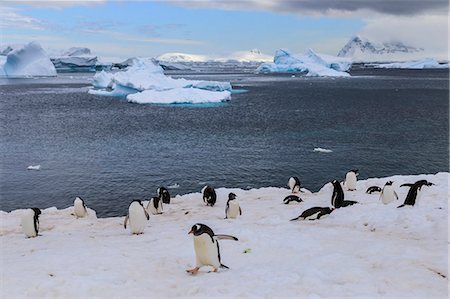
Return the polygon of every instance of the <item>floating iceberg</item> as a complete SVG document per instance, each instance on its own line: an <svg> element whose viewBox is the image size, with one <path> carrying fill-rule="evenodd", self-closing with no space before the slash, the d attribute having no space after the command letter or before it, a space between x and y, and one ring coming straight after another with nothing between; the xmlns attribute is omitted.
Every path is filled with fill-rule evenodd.
<svg viewBox="0 0 450 299"><path fill-rule="evenodd" d="M258 72L275 72L286 73L297 72L304 73L308 76L319 76L342 77L350 76L346 71L351 67L351 63L350 59L320 54L316 54L312 49L308 49L303 55L299 54L295 55L290 53L288 50L281 49L276 51L274 58L273 63L262 63L257 69Z"/></svg>
<svg viewBox="0 0 450 299"><path fill-rule="evenodd" d="M378 68L385 68L406 69L435 69L433 68L447 69L450 67L449 63L440 64L437 60L430 58L426 58L428 59L417 60L404 62L390 63L377 64L373 64L373 67Z"/></svg>
<svg viewBox="0 0 450 299"><path fill-rule="evenodd" d="M138 103L206 103L226 101L230 99L232 87L229 82L187 80L182 78L178 79L174 79L168 76L164 75L163 70L159 65L155 64L154 60L147 58L135 58L129 62L130 66L124 71L113 73L103 71L96 74L93 78L92 84L94 88L89 90L89 94L112 96L125 96L128 101Z"/></svg>
<svg viewBox="0 0 450 299"><path fill-rule="evenodd" d="M49 77L56 76L56 71L54 66L40 44L36 42L31 42L22 47L9 51L4 64L0 61L0 76L13 77Z"/></svg>
<svg viewBox="0 0 450 299"><path fill-rule="evenodd" d="M42 165L31 165L27 167L27 170L40 170L41 166Z"/></svg>
<svg viewBox="0 0 450 299"><path fill-rule="evenodd" d="M330 153L332 152L332 150L319 147L315 148L312 150L315 152Z"/></svg>
<svg viewBox="0 0 450 299"><path fill-rule="evenodd" d="M95 71L98 59L97 56L91 54L90 49L86 48L72 47L66 51L60 56L50 58L58 71L68 72L85 71Z"/></svg>

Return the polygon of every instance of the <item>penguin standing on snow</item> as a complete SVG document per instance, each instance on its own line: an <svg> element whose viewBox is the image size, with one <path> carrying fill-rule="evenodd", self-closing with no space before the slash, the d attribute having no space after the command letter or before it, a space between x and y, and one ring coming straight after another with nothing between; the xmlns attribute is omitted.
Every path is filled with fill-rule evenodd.
<svg viewBox="0 0 450 299"><path fill-rule="evenodd" d="M224 239L238 241L238 238L228 235L215 235L212 229L206 225L199 223L193 225L188 234L193 234L194 243L194 247L196 255L196 268L186 270L187 272L192 274L196 274L202 266L213 266L213 272L217 272L219 268L229 268L221 263L221 259L219 245L218 240Z"/></svg>
<svg viewBox="0 0 450 299"><path fill-rule="evenodd" d="M294 176L295 177L291 177L288 181L288 185L291 190L292 193L296 193L300 192L300 181L298 177Z"/></svg>
<svg viewBox="0 0 450 299"><path fill-rule="evenodd" d="M214 188L210 186L206 186L202 189L203 199L203 200L208 207L209 204L212 208L216 202L216 193Z"/></svg>
<svg viewBox="0 0 450 299"><path fill-rule="evenodd" d="M381 192L380 199L383 203L384 204L388 204L396 200L398 200L398 196L395 190L394 191L393 182L391 181L387 181L389 182L386 182Z"/></svg>
<svg viewBox="0 0 450 299"><path fill-rule="evenodd" d="M145 228L146 220L149 220L149 215L143 206L141 200L134 200L130 203L127 216L125 218L124 223L124 227L126 230L128 221L129 219L130 229L132 234L141 234L143 233Z"/></svg>
<svg viewBox="0 0 450 299"><path fill-rule="evenodd" d="M349 170L351 171L347 172L345 179L345 185L348 191L355 191L356 189L357 177L359 174L358 169L353 169L355 170Z"/></svg>
<svg viewBox="0 0 450 299"><path fill-rule="evenodd" d="M298 219L307 220L314 220L319 219L323 216L330 214L334 209L333 208L325 207L313 207L311 208L306 210L299 216L290 220L291 221L300 220Z"/></svg>
<svg viewBox="0 0 450 299"><path fill-rule="evenodd" d="M401 205L396 208L399 208L403 207L406 205L414 206L416 202L419 192L423 186L430 186L434 185L434 184L425 180L419 180L413 184L407 183L401 185L400 187L407 186L411 187L410 188L405 199L405 202Z"/></svg>
<svg viewBox="0 0 450 299"><path fill-rule="evenodd" d="M86 216L87 214L87 208L85 203L83 199L79 197L76 197L74 201L74 213L77 218L82 218Z"/></svg>
<svg viewBox="0 0 450 299"><path fill-rule="evenodd" d="M39 228L39 215L41 214L41 210L38 208L29 208L31 209L27 209L21 219L22 229L25 235L29 238L38 236Z"/></svg>
<svg viewBox="0 0 450 299"><path fill-rule="evenodd" d="M153 214L153 215L162 214L163 207L162 206L162 199L161 201L160 197L152 197L149 201L146 208L147 212Z"/></svg>
<svg viewBox="0 0 450 299"><path fill-rule="evenodd" d="M235 218L239 215L242 215L242 211L236 199L236 195L233 193L229 193L225 211L226 215L225 219L230 218L234 219Z"/></svg>
<svg viewBox="0 0 450 299"><path fill-rule="evenodd" d="M170 201L171 199L169 191L164 187L161 187L157 189L157 194L160 200L162 200L162 202L166 204L170 204Z"/></svg>
<svg viewBox="0 0 450 299"><path fill-rule="evenodd" d="M353 204L357 203L356 201L344 200L344 192L342 188L340 183L336 180L332 180L333 187L333 191L331 201L332 206L337 209L342 207L346 207Z"/></svg>

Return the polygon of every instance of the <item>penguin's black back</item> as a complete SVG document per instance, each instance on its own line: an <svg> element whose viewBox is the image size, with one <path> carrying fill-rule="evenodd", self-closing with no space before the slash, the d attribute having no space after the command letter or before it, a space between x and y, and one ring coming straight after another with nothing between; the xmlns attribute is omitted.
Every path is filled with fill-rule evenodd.
<svg viewBox="0 0 450 299"><path fill-rule="evenodd" d="M170 199L171 199L169 191L164 187L160 187L158 190L158 196L161 201L166 204L170 204Z"/></svg>
<svg viewBox="0 0 450 299"><path fill-rule="evenodd" d="M380 187L376 186L373 186L369 187L366 191L366 193L371 194L375 192L380 192L383 190Z"/></svg>
<svg viewBox="0 0 450 299"><path fill-rule="evenodd" d="M333 188L332 200L332 204L335 208L339 208L342 206L344 199L344 193L342 188L339 182L335 180L335 181L332 182L334 189Z"/></svg>
<svg viewBox="0 0 450 299"><path fill-rule="evenodd" d="M203 196L203 200L208 204L206 205L214 206L214 205L216 202L216 193L213 187L209 186L208 186L204 189Z"/></svg>
<svg viewBox="0 0 450 299"><path fill-rule="evenodd" d="M316 219L319 219L323 216L329 214L333 211L333 209L328 207L312 207L302 212L301 215L293 219L290 220L292 221L297 220L300 218L306 219L307 218L315 214L318 214Z"/></svg>

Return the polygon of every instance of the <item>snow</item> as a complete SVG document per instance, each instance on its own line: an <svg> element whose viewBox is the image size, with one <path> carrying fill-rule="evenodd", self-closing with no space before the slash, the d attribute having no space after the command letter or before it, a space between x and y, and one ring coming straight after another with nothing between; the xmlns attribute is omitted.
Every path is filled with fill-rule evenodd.
<svg viewBox="0 0 450 299"><path fill-rule="evenodd" d="M61 55L56 56L52 57L52 61L58 71L69 71L73 72L78 71L95 71L96 66L98 61L98 57L91 54L91 50L89 48L73 47L66 51Z"/></svg>
<svg viewBox="0 0 450 299"><path fill-rule="evenodd" d="M172 62L170 63L177 62L198 62L210 60L209 56L203 55L192 54L182 53L173 52L169 53L165 53L156 57L156 60L166 62Z"/></svg>
<svg viewBox="0 0 450 299"><path fill-rule="evenodd" d="M56 71L54 66L46 53L39 43L35 42L31 42L23 46L10 51L6 57L6 62L1 66L0 74L10 78L21 77L51 77L56 76Z"/></svg>
<svg viewBox="0 0 450 299"><path fill-rule="evenodd" d="M306 73L306 76L346 77L350 75L346 72L351 66L351 61L346 58L336 57L328 55L320 54L315 53L312 49L308 49L304 54L297 54L295 55L284 49L278 49L276 52L272 63L263 63L257 68L257 72L279 72L283 73L296 72Z"/></svg>
<svg viewBox="0 0 450 299"><path fill-rule="evenodd" d="M181 63L204 62L210 61L211 62L255 62L272 61L272 56L263 53L258 49L252 49L245 51L236 51L228 54L222 55L203 55L183 53L166 53L156 57L156 60L161 62L168 63L172 63L177 62Z"/></svg>
<svg viewBox="0 0 450 299"><path fill-rule="evenodd" d="M450 65L449 63L441 64L436 60L431 58L426 58L428 59L424 59L411 61L392 63L374 64L372 64L373 67L378 68L382 68L403 69L436 69L434 68L449 69Z"/></svg>
<svg viewBox="0 0 450 299"><path fill-rule="evenodd" d="M315 152L330 153L332 152L332 150L319 147L316 148L315 147L313 151Z"/></svg>
<svg viewBox="0 0 450 299"><path fill-rule="evenodd" d="M77 219L73 214L73 207L59 210L52 208L43 209L40 219L40 237L26 238L20 228L21 215L27 210L16 210L9 213L0 212L2 265L2 298L85 298L94 296L100 298L174 297L193 298L217 297L226 298L247 297L282 298L354 297L363 298L383 297L448 298L448 193L449 173L439 173L434 175L395 176L357 181L357 191L344 191L346 200L357 200L359 204L335 210L329 215L316 221L288 221L309 208L315 206L330 207L331 186L327 183L319 192L300 195L304 202L285 205L281 200L290 193L289 189L272 187L248 190L216 188L218 199L214 207L205 207L200 192L174 197L162 215L152 215L146 225L144 234L136 236L123 228L124 217L98 218L91 208L87 217ZM208 274L207 266L194 277L184 271L196 265L192 237L187 234L194 223L203 223L211 227L216 234L228 234L239 238L239 242L220 240L222 263L231 268ZM408 187L398 187L403 183L426 179L437 185L423 188L418 202L414 207L396 208L406 197ZM388 205L381 204L378 194L365 194L367 187L374 185L383 186L387 180L392 180L401 200ZM243 213L238 219L224 219L228 192L236 193ZM127 210L127 204L123 204L123 215ZM90 199L85 199L88 208Z"/></svg>
<svg viewBox="0 0 450 299"><path fill-rule="evenodd" d="M147 103L202 103L219 102L231 99L230 98L232 87L229 82L207 81L187 80L182 78L178 79L174 79L169 76L164 75L163 70L153 59L147 58L136 58L129 61L130 65L125 71L115 72L116 73L102 71L94 76L92 82L94 88L88 92L96 95L119 96L126 96L128 101L142 104Z"/></svg>

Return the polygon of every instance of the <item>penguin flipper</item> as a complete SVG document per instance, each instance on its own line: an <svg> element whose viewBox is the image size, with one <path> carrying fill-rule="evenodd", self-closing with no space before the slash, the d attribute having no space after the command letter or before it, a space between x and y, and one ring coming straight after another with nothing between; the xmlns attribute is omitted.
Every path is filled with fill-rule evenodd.
<svg viewBox="0 0 450 299"><path fill-rule="evenodd" d="M129 216L128 214L125 218L124 223L124 227L125 229L128 227L126 227Z"/></svg>
<svg viewBox="0 0 450 299"><path fill-rule="evenodd" d="M229 269L229 267L225 265L221 264L220 263L220 267L223 268Z"/></svg>
<svg viewBox="0 0 450 299"><path fill-rule="evenodd" d="M405 183L401 185L399 186L401 187L411 187L415 184L409 183Z"/></svg>
<svg viewBox="0 0 450 299"><path fill-rule="evenodd" d="M220 234L218 235L214 235L214 238L217 240L229 240L238 241L238 238L235 237L230 235L224 235Z"/></svg>
<svg viewBox="0 0 450 299"><path fill-rule="evenodd" d="M240 207L239 206L239 211L240 215L242 215L242 211Z"/></svg>
<svg viewBox="0 0 450 299"><path fill-rule="evenodd" d="M302 217L300 216L297 217L289 220L291 221L295 221L299 219L300 218Z"/></svg>
<svg viewBox="0 0 450 299"><path fill-rule="evenodd" d="M401 208L405 206L405 204L403 204L399 206L396 208Z"/></svg>
<svg viewBox="0 0 450 299"><path fill-rule="evenodd" d="M397 201L398 199L398 195L394 190L394 194L396 198Z"/></svg>

